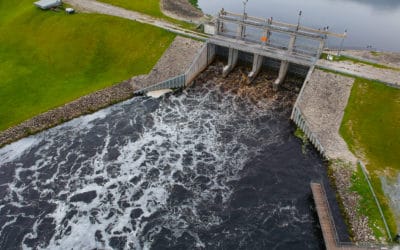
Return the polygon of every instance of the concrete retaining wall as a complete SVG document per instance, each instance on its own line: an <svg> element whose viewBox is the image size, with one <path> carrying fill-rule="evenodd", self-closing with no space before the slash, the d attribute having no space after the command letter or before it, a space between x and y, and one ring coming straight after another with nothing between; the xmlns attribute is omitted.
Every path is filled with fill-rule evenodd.
<svg viewBox="0 0 400 250"><path fill-rule="evenodd" d="M148 92L153 91L164 89L178 88L190 85L193 81L200 73L206 69L208 65L212 63L215 57L215 45L205 43L196 56L192 63L188 69L184 74L173 77L164 81L139 90L134 92L136 94L143 94Z"/></svg>
<svg viewBox="0 0 400 250"><path fill-rule="evenodd" d="M289 73L303 77L305 77L309 71L309 67L307 67L300 65L293 64L289 64ZM280 67L281 63L281 61L276 59L270 58L264 58L263 61L263 67L265 68L269 68L278 71ZM253 63L253 59L254 55L250 53L242 52L244 51L239 51L238 59L240 64L248 64L252 65ZM229 50L230 49L226 47L216 46L216 56L224 58L228 58Z"/></svg>

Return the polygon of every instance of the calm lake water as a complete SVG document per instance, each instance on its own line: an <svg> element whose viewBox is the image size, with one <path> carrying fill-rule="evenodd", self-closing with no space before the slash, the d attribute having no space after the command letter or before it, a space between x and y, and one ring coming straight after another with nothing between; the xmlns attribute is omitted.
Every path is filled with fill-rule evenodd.
<svg viewBox="0 0 400 250"><path fill-rule="evenodd" d="M303 12L301 22L304 25L316 28L321 28L325 26L329 26L331 31L341 33L348 29L348 37L345 41L344 48L366 49L370 45L374 49L388 51L400 51L400 0L300 0L249 0L247 4L247 12L249 15L262 17L272 17L276 20L294 23L297 23L299 9ZM241 0L199 0L199 6L206 14L216 14L222 7L229 11L238 12L243 12L243 4ZM328 42L329 47L339 46L341 40L333 39Z"/></svg>

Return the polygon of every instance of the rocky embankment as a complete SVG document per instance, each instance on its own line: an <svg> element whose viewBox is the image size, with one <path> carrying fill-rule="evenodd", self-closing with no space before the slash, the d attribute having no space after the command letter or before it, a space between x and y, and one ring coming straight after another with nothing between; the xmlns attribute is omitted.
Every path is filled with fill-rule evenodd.
<svg viewBox="0 0 400 250"><path fill-rule="evenodd" d="M199 23L204 16L204 15L201 10L197 8L190 4L188 0L161 0L161 8L164 14L173 18L186 21L191 22Z"/></svg>
<svg viewBox="0 0 400 250"><path fill-rule="evenodd" d="M153 69L148 75L137 76L118 84L82 97L76 100L54 109L34 117L16 126L10 128L0 133L0 147L22 138L39 132L80 116L91 113L111 105L128 99L134 96L134 91L167 79L185 72L192 62L198 51L201 47L203 43L190 39L181 37L177 37L170 46Z"/></svg>
<svg viewBox="0 0 400 250"><path fill-rule="evenodd" d="M327 72L319 69L315 69L310 78L305 84L302 94L299 98L298 105L304 116L310 129L318 139L325 150L325 156L332 162L330 166L332 181L337 190L339 200L342 204L343 211L348 223L355 242L375 242L377 241L368 223L368 218L359 213L357 208L361 199L357 193L351 190L352 183L351 178L357 166L357 159L348 148L346 143L341 136L339 131L354 81L353 77ZM352 64L351 68L355 75L379 77L389 83L393 74L398 74L397 70L382 69L367 65L360 65L350 62L332 62L336 65L351 70L346 65ZM372 75L375 71L380 71L380 75ZM385 74L390 70L392 74ZM365 67L364 71L359 69Z"/></svg>
<svg viewBox="0 0 400 250"><path fill-rule="evenodd" d="M352 235L353 241L358 242L375 242L376 240L372 231L368 223L368 217L364 216L359 213L357 208L359 205L361 198L355 191L351 191L351 187L352 183L351 179L354 172L354 165L340 161L333 161L329 167L330 169L330 175L332 183L336 190L338 198L338 202L342 204L341 205L345 217Z"/></svg>

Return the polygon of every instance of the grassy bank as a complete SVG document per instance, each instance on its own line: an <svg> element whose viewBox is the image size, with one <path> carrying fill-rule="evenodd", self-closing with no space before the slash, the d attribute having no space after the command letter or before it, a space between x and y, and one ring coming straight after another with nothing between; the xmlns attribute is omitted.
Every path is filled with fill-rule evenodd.
<svg viewBox="0 0 400 250"><path fill-rule="evenodd" d="M370 174L372 184L384 211L385 216L388 222L393 236L396 232L396 227L393 215L390 210L387 199L384 195L379 177L391 173L399 173L400 169L400 139L400 112L400 90L392 88L378 82L358 78L355 81L348 104L346 108L340 132L347 143L350 149L358 158L363 159ZM360 179L356 176L354 179L356 191L362 196L365 203L360 211L366 214L370 219L379 221L379 216L374 212L370 215L367 208L373 205L368 203L369 198L365 193L368 189L357 182Z"/></svg>
<svg viewBox="0 0 400 250"><path fill-rule="evenodd" d="M89 93L107 87L136 75L148 73L164 51L174 39L175 35L149 25L145 25L119 18L92 14L85 14L67 15L62 12L42 11L34 7L32 1L26 0L15 2L0 0L0 59L0 76L2 80L0 84L0 99L2 100L0 108L0 131L8 128L45 111L64 104Z"/></svg>
<svg viewBox="0 0 400 250"><path fill-rule="evenodd" d="M368 223L374 234L377 239L383 239L388 240L389 238L386 231L385 226L378 208L368 184L362 171L360 167L358 167L357 171L353 173L352 180L352 185L351 190L356 192L360 195L361 199L357 209L359 214L362 214L368 217ZM382 208L383 212L388 223L389 229L391 230L392 238L395 234L396 227L394 219L389 207L387 203L385 203L386 199L384 196L379 197L379 193L377 193L380 200L380 204ZM378 190L374 187L375 192Z"/></svg>

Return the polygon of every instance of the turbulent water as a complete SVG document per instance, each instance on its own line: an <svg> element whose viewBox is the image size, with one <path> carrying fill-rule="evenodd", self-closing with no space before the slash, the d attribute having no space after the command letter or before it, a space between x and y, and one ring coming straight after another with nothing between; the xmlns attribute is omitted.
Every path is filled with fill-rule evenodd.
<svg viewBox="0 0 400 250"><path fill-rule="evenodd" d="M0 149L0 249L239 249L323 249L323 242L312 201L309 182L314 179L325 179L326 174L323 163L315 152L309 149L305 153L301 141L293 136L294 128L289 120L293 95L283 89L279 95L267 94L256 102L241 91L230 91L216 78L205 83L197 82L194 86L181 93L157 99L138 97L88 116L81 117L65 124Z"/></svg>

